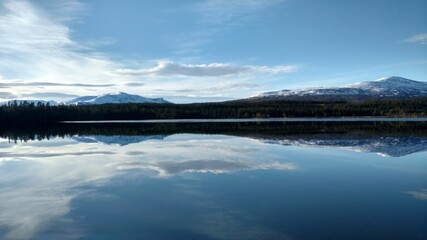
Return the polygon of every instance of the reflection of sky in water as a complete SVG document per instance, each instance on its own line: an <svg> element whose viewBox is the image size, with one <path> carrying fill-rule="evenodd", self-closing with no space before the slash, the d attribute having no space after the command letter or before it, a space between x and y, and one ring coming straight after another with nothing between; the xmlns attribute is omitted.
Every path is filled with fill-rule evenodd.
<svg viewBox="0 0 427 240"><path fill-rule="evenodd" d="M364 237L361 227L367 229L375 236L398 239L402 237L416 239L427 234L423 228L427 222L426 179L427 153L421 152L395 158L381 157L373 153L360 153L334 148L317 148L268 144L246 138L212 135L177 134L179 135L144 137L138 140L122 137L88 136L76 138L59 138L15 144L0 140L0 235L8 239L57 239L104 238L129 239L152 238L169 239L173 237L182 239L303 239L336 237L360 239ZM399 229L394 232L393 227L398 225Z"/></svg>

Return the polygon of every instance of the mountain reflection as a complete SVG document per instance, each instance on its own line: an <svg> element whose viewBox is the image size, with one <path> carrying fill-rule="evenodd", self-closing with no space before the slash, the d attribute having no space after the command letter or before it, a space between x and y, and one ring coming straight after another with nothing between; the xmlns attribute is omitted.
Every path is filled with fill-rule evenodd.
<svg viewBox="0 0 427 240"><path fill-rule="evenodd" d="M399 136L368 136L349 134L308 134L304 135L298 135L278 137L266 136L247 137L254 139L267 144L277 144L287 146L316 147L322 147L341 148L359 152L376 153L382 156L399 157L418 152L427 150L427 137ZM163 140L166 136L159 136L155 135L153 136L91 136L73 137L74 140L87 143L91 142L95 142L107 144L128 145L128 144L137 143L149 140Z"/></svg>
<svg viewBox="0 0 427 240"><path fill-rule="evenodd" d="M130 144L139 143L144 141L153 140L162 140L167 136L165 135L159 135L137 136L125 136L121 135L117 136L96 135L92 136L88 135L83 135L81 136L72 137L72 140L73 139L80 142L90 143L94 143L99 142L97 143L114 144L120 145L122 146Z"/></svg>
<svg viewBox="0 0 427 240"><path fill-rule="evenodd" d="M427 150L427 137L397 136L393 137L387 136L363 136L351 134L342 134L338 135L334 134L325 134L321 135L317 134L307 135L294 136L286 138L268 138L256 137L256 139L264 143L285 145L290 146L317 147L329 147L342 148L354 151L376 153L383 156L399 157L418 152Z"/></svg>
<svg viewBox="0 0 427 240"><path fill-rule="evenodd" d="M76 141L88 143L116 144L122 146L152 140L162 140L171 135L185 133L224 135L246 137L258 140L264 143L294 146L315 147L330 147L343 148L354 151L378 153L383 156L398 157L427 150L427 122L289 122L285 123L279 122L269 123L175 123L167 123L155 124L151 123L141 124L65 124L52 127L48 129L0 129L0 136L11 141L28 141L70 136Z"/></svg>

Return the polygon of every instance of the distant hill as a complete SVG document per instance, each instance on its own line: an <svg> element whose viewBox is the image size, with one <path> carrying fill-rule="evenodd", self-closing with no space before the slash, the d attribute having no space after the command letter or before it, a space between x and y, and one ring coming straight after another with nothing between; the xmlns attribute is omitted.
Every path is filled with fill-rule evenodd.
<svg viewBox="0 0 427 240"><path fill-rule="evenodd" d="M171 103L161 98L150 98L144 97L137 95L128 94L123 92L114 93L106 94L98 96L87 96L79 97L70 101L66 102L65 101L65 105L89 105L106 104L110 104L133 103Z"/></svg>
<svg viewBox="0 0 427 240"><path fill-rule="evenodd" d="M373 81L369 81L352 84L339 87L321 88L308 88L292 90L285 90L266 92L249 98L244 100L312 100L327 101L331 100L338 101L373 100L386 99L401 99L427 96L427 83L394 76L383 78Z"/></svg>
<svg viewBox="0 0 427 240"><path fill-rule="evenodd" d="M58 103L58 102L52 100L48 101L42 100L13 100L0 103L0 105L7 105L15 102L20 105L26 102L27 103L36 105L40 103L41 104L46 105L48 102L50 106L54 106L59 104L64 105L87 105L110 104L115 104L138 103L157 103L161 104L166 103L171 103L161 98L150 98L144 97L137 95L128 94L123 92L118 92L116 93L112 93L96 96L85 96L79 97L69 101L65 102Z"/></svg>

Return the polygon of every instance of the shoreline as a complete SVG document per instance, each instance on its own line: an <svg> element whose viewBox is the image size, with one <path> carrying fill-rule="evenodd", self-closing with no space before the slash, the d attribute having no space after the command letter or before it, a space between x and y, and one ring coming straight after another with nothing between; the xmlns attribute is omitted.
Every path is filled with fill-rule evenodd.
<svg viewBox="0 0 427 240"><path fill-rule="evenodd" d="M324 118L248 118L226 119L157 119L135 120L99 120L77 121L61 121L57 123L73 124L77 124L84 123L82 124L99 123L215 123L250 122L365 122L376 122L387 121L391 122L408 121L415 121L420 122L427 121L427 117L328 117Z"/></svg>

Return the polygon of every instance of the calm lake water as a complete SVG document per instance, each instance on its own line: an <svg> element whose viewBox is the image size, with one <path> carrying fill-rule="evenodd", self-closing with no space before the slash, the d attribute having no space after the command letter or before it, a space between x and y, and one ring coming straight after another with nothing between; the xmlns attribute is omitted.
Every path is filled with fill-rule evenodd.
<svg viewBox="0 0 427 240"><path fill-rule="evenodd" d="M203 123L81 124L67 124L35 129L0 129L0 239L247 239L427 239L427 122L305 122Z"/></svg>

